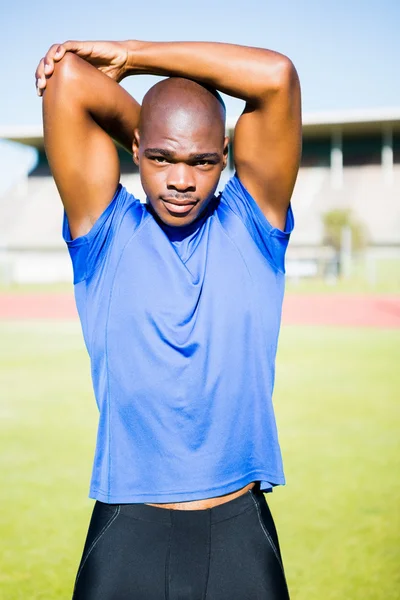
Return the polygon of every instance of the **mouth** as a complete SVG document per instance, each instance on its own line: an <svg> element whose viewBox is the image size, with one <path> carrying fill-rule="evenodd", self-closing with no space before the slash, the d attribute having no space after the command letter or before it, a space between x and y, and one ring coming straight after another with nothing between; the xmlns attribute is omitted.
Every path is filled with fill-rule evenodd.
<svg viewBox="0 0 400 600"><path fill-rule="evenodd" d="M163 203L167 209L171 214L178 214L182 216L189 213L190 211L197 202L198 201L190 201L185 199L181 200L177 200L176 198L168 198L160 197Z"/></svg>

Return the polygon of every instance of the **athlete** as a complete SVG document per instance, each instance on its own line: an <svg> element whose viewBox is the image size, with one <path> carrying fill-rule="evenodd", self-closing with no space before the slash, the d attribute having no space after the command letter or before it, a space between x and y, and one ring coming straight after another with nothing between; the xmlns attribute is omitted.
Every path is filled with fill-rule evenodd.
<svg viewBox="0 0 400 600"><path fill-rule="evenodd" d="M99 415L98 434L89 496L96 500L73 594L74 600L206 600L288 599L288 594L277 535L264 493L285 482L272 404L275 360L284 286L284 257L293 223L290 201L298 170L301 148L300 86L296 70L288 57L270 50L218 43L96 42L68 42L52 46L36 68L37 93L43 97L44 142L49 164L65 208L63 234L72 259L76 300L88 352ZM224 106L220 92L245 100L245 108L236 125L233 144L235 173L219 195L215 193L228 156ZM121 185L118 155L113 139L131 153L139 172L147 203L141 203ZM146 93L141 107L119 83L127 76L145 73L166 76Z"/></svg>

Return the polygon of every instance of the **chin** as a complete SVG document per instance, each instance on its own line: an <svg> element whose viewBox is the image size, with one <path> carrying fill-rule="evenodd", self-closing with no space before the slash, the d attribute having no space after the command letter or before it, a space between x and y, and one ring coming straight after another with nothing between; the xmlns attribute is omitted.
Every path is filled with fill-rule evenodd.
<svg viewBox="0 0 400 600"><path fill-rule="evenodd" d="M174 212L174 209L170 210L165 206L163 202L158 202L154 204L151 203L152 212L156 215L161 222L169 226L177 227L181 227L189 225L192 223L202 214L208 203L200 202L194 204L190 210L183 212Z"/></svg>
<svg viewBox="0 0 400 600"><path fill-rule="evenodd" d="M172 215L158 214L159 218L164 224L175 227L181 227L189 225L195 221L198 217L198 214L194 215L178 216L179 217Z"/></svg>

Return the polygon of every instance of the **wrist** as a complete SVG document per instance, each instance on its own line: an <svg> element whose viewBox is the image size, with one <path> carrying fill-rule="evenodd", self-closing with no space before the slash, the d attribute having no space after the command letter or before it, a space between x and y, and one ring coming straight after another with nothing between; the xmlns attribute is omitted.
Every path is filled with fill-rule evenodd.
<svg viewBox="0 0 400 600"><path fill-rule="evenodd" d="M147 74L152 73L146 65L144 60L145 48L149 46L151 43L135 40L127 40L123 42L124 46L127 51L127 58L124 70L125 71L124 75L125 77L130 75L139 74Z"/></svg>

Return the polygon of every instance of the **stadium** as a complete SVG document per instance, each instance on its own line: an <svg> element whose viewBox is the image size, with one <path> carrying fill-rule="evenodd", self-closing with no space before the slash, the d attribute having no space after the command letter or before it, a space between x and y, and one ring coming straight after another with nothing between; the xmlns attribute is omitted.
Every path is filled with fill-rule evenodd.
<svg viewBox="0 0 400 600"><path fill-rule="evenodd" d="M335 250L328 242L322 216L336 210L343 211L363 232L362 274L373 286L379 276L379 265L387 261L400 272L400 109L378 109L305 114L303 120L303 146L302 163L292 200L296 222L287 257L287 274L289 278L297 278L335 275L337 270ZM71 281L71 266L61 236L62 208L55 185L51 177L44 149L42 127L0 129L0 138L33 147L37 150L37 163L34 169L14 187L0 203L0 278L3 283L21 283ZM120 150L121 182L136 196L144 200L138 173L129 154ZM345 276L350 276L357 246L344 236L342 247L336 249L342 256L342 267ZM232 175L233 163L231 159L230 169L224 172L220 186ZM228 119L228 134L232 137L236 119Z"/></svg>
<svg viewBox="0 0 400 600"><path fill-rule="evenodd" d="M288 280L277 359L274 401L288 486L276 489L268 500L278 526L289 587L295 600L400 600L400 551L398 519L400 498L399 466L400 312L400 108L304 114L303 121L303 151L301 167L292 200L296 224L289 246L286 265ZM98 417L90 379L90 365L74 305L71 262L61 236L62 206L49 170L40 127L2 127L0 138L37 149L37 165L0 199L0 467L2 473L0 527L4 550L0 557L0 600L61 600L70 598L92 505L87 496ZM134 194L144 201L138 173L127 152L120 150L121 182ZM233 173L232 159L220 183L221 187ZM236 119L228 120L228 135L232 135Z"/></svg>

